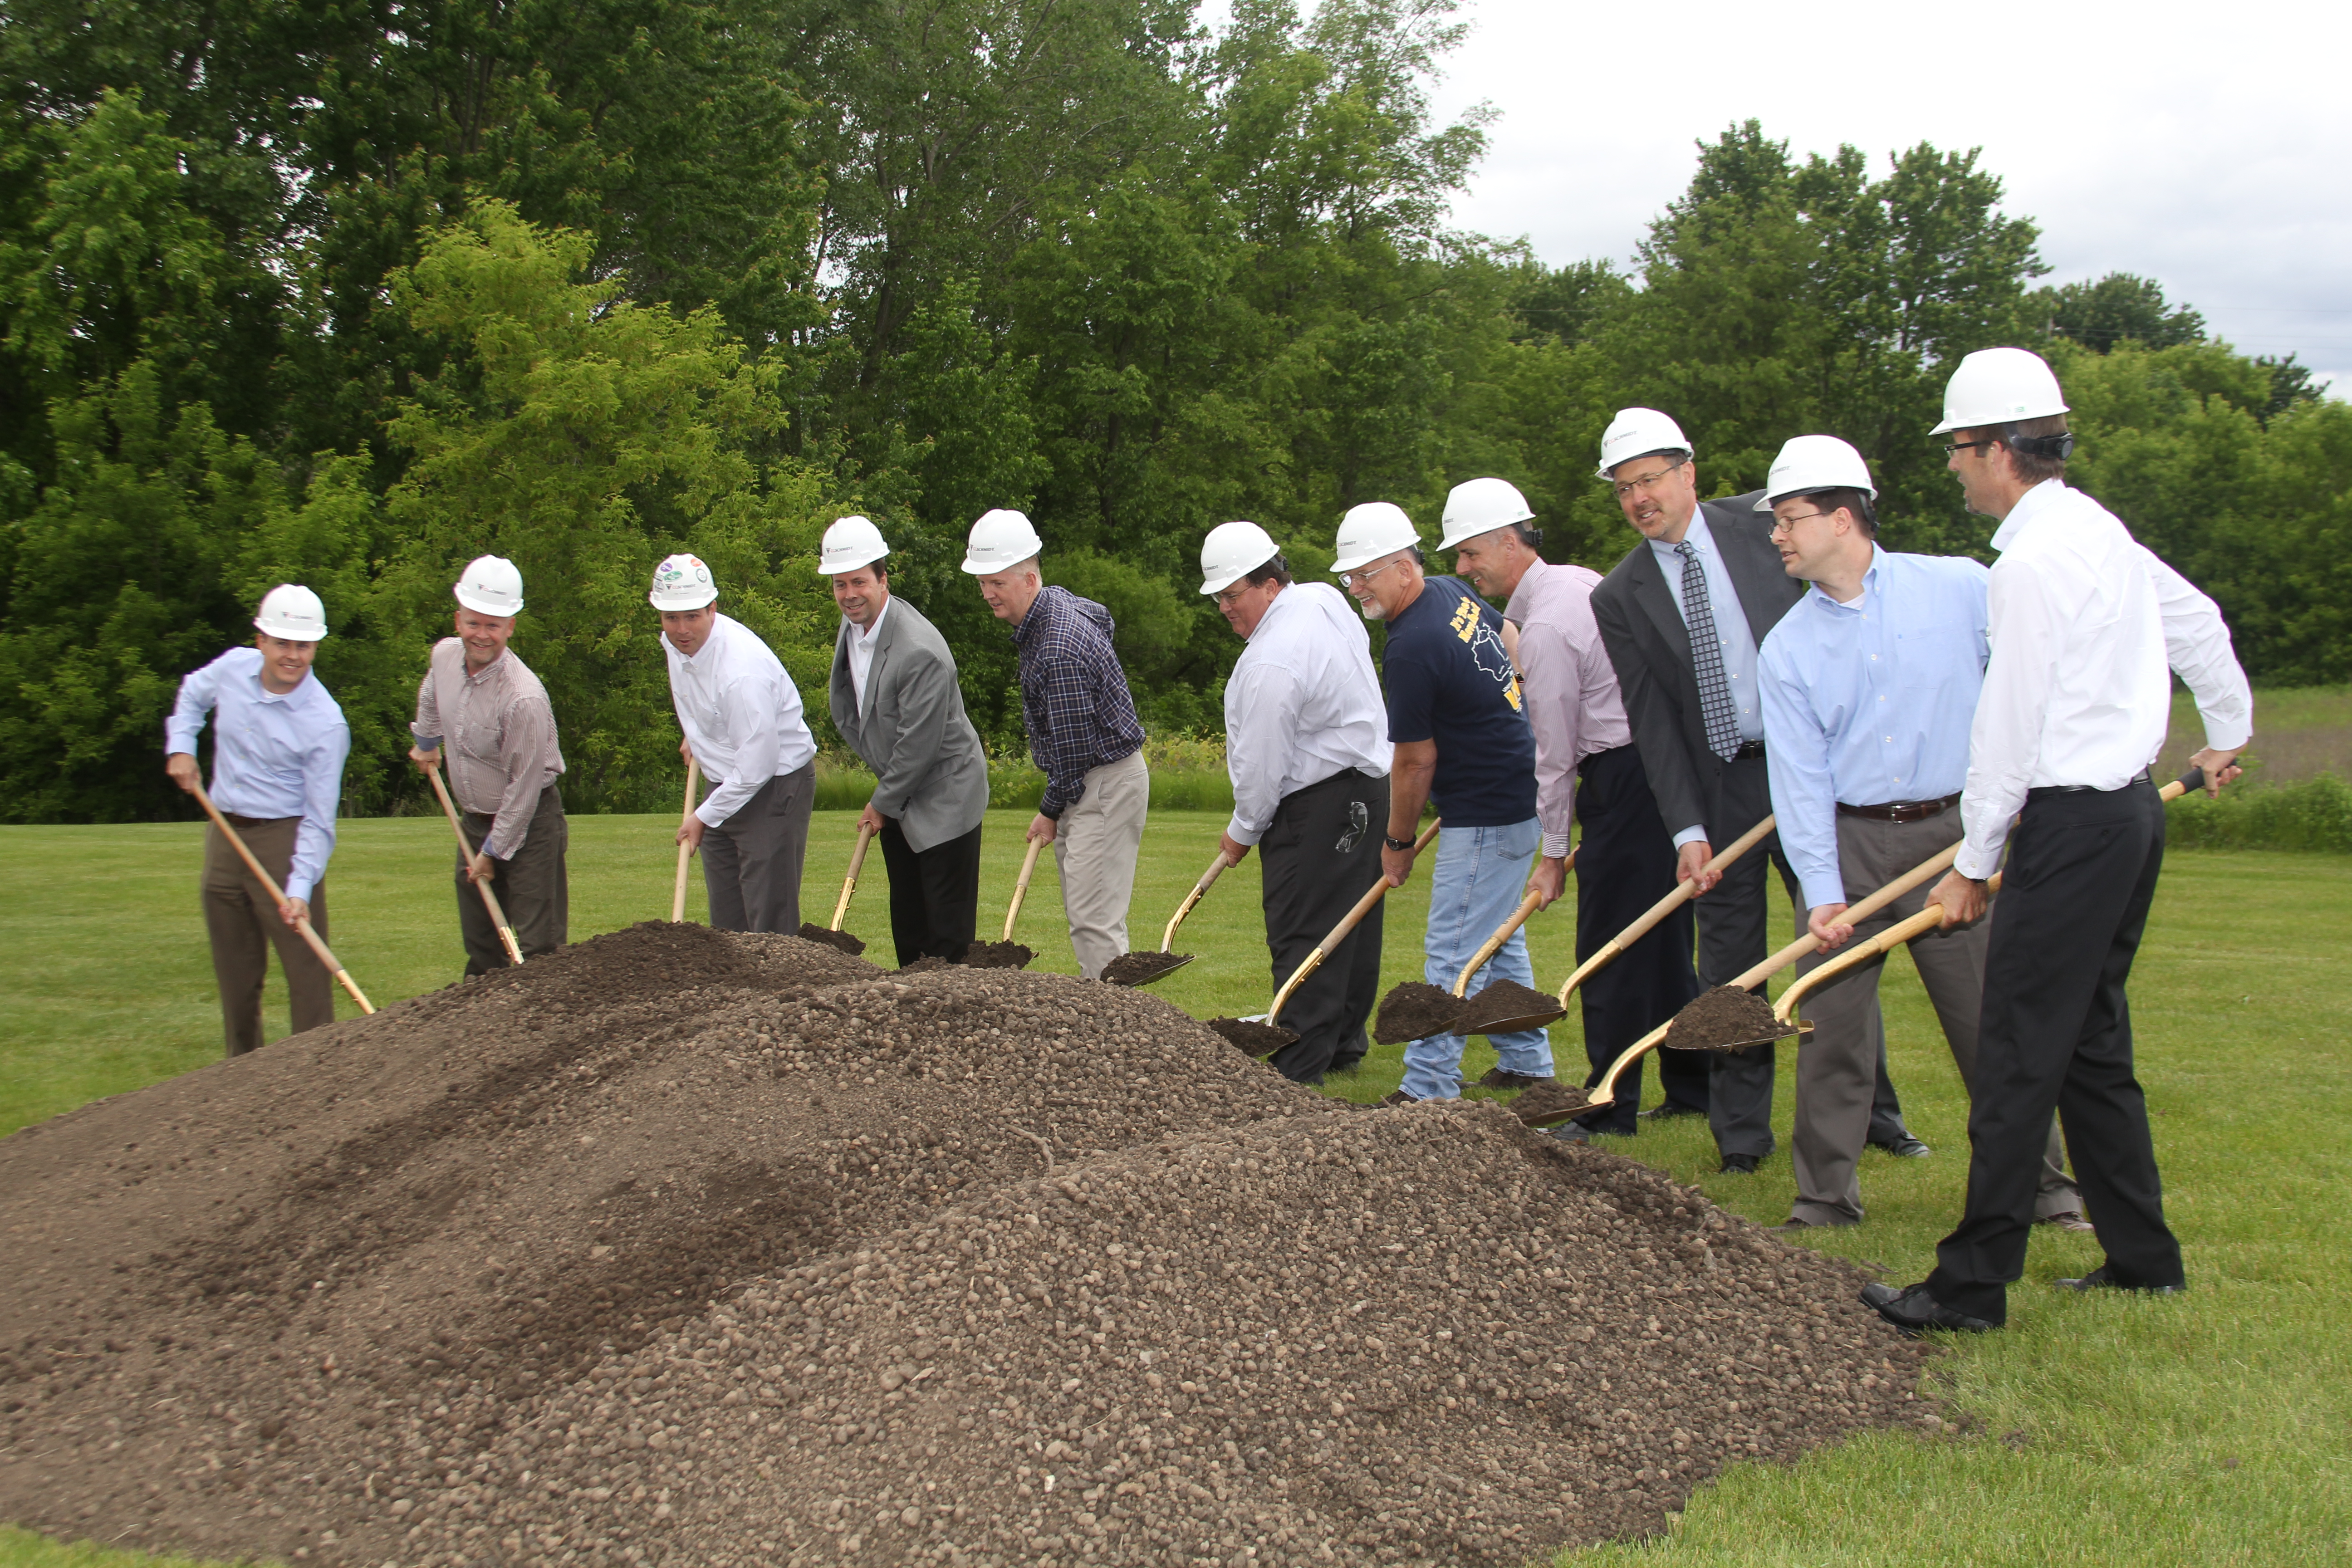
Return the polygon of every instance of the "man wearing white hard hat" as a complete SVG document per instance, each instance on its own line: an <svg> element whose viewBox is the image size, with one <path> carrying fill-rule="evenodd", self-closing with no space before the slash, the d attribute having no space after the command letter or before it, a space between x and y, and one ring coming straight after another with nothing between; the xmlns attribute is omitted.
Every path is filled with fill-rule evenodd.
<svg viewBox="0 0 2352 1568"><path fill-rule="evenodd" d="M719 590L709 566L691 553L669 555L656 568L648 599L660 615L673 705L684 732L680 754L698 761L708 792L678 829L678 841L701 853L712 927L725 931L795 933L801 924L800 892L814 794L815 745L797 688L773 652L755 632L716 609Z"/></svg>
<svg viewBox="0 0 2352 1568"><path fill-rule="evenodd" d="M1378 840L1388 816L1391 756L1381 695L1361 618L1332 585L1296 583L1275 542L1254 521L1229 521L1210 531L1201 548L1202 590L1246 645L1225 683L1227 762L1236 803L1220 846L1227 862L1236 864L1255 846L1262 854L1262 903L1274 984L1277 988L1382 874ZM1300 1037L1269 1059L1296 1082L1319 1083L1328 1070L1350 1068L1370 1047L1365 1026L1376 1004L1381 950L1381 906L1376 905L1337 952L1292 994L1280 1020Z"/></svg>
<svg viewBox="0 0 2352 1568"><path fill-rule="evenodd" d="M1394 748L1389 814L1383 835L1383 872L1392 886L1401 886L1412 869L1418 818L1433 801L1441 819L1424 942L1424 981L1450 990L1463 968L1519 903L1543 837L1537 815L1536 748L1522 690L1501 635L1503 619L1454 578L1425 576L1416 531L1402 509L1376 501L1352 508L1341 521L1333 568L1367 618L1383 621L1388 737ZM1408 1042L1397 1102L1458 1097L1465 1037L1451 1032ZM1524 1088L1552 1079L1553 1065L1547 1030L1538 1028L1489 1036L1498 1064L1481 1082L1495 1088ZM1524 931L1516 931L1469 984L1470 990L1502 978L1533 985Z"/></svg>
<svg viewBox="0 0 2352 1568"><path fill-rule="evenodd" d="M1578 888L1576 952L1580 963L1635 921L1672 886L1675 851L1661 823L1590 602L1599 574L1542 560L1533 512L1517 489L1497 477L1456 485L1446 500L1440 548L1455 552L1455 573L1489 598L1506 599L1505 626L1517 627L1515 662L1523 680L1536 749L1537 812L1543 840L1531 884L1547 907L1564 891L1572 824L1583 826L1575 863ZM1633 1042L1669 1019L1696 995L1692 914L1686 903L1584 984L1579 993L1591 1085ZM1629 1135L1638 1131L1641 1063L1620 1080L1614 1107L1562 1128L1557 1136L1580 1142L1596 1132ZM1662 1087L1668 1103L1702 1115L1707 1108L1706 1064L1688 1052L1661 1056Z"/></svg>
<svg viewBox="0 0 2352 1568"><path fill-rule="evenodd" d="M1700 501L1692 444L1674 419L1656 409L1622 409L1604 434L1598 470L1641 540L1592 593L1591 606L1622 691L1635 744L1677 856L1675 879L1699 882L1696 915L1702 985L1717 986L1766 956L1768 865L1778 864L1793 900L1796 882L1776 841L1769 837L1721 874L1701 874L1713 853L1754 827L1770 810L1761 708L1756 681L1757 649L1803 589L1786 576L1751 493L1723 501ZM1708 1056L1708 1117L1725 1173L1752 1173L1775 1146L1770 1118L1775 1052L1769 1045Z"/></svg>
<svg viewBox="0 0 2352 1568"><path fill-rule="evenodd" d="M456 890L468 977L508 965L509 956L474 884L488 881L526 958L554 952L568 941L567 826L558 782L564 770L551 708L541 682L508 647L524 603L521 574L510 560L485 555L467 564L456 585L455 635L436 643L418 692L410 759L421 770L444 764L467 839L468 852L457 864Z"/></svg>
<svg viewBox="0 0 2352 1568"><path fill-rule="evenodd" d="M2165 837L2164 807L2147 771L2168 731L2172 672L2194 693L2208 742L2191 760L2214 793L2239 772L2234 760L2251 736L2252 694L2214 603L2137 542L2112 512L2063 480L2073 440L2059 384L2044 361L2022 349L1996 348L1968 354L1948 382L1942 434L1969 510L2000 520L1989 590L1990 662L1971 731L1958 858L1934 895L1953 924L1983 915L1989 878L2007 860L2005 887L1991 917L1970 1116L1971 1157L1965 1216L1938 1247L1937 1269L1912 1288L1871 1285L1863 1299L1900 1328L1982 1330L2005 1323L2007 1285L2021 1277L2034 1211L2036 1157L2054 1108L2105 1261L2066 1288L2169 1294L2186 1284L2179 1245L2166 1223L2146 1100L2134 1075L2126 983L2160 873Z"/></svg>
<svg viewBox="0 0 2352 1568"><path fill-rule="evenodd" d="M1112 960L1128 952L1128 913L1150 788L1142 750L1145 735L1112 642L1114 620L1107 607L1041 582L1042 542L1025 514L1001 508L982 514L971 530L963 570L976 577L983 599L996 616L1011 625L1032 756L1048 782L1026 838L1053 844L1072 945L1084 979L1097 979Z"/></svg>
<svg viewBox="0 0 2352 1568"><path fill-rule="evenodd" d="M1811 931L1822 948L1797 964L1806 973L1853 938L1866 940L1925 907L1927 889L1917 888L1860 923L1844 920L1845 909L1957 842L1970 726L1988 655L1987 569L1970 559L1889 552L1876 544L1875 489L1861 453L1836 437L1807 434L1789 440L1771 467L1763 500L1788 575L1812 587L1768 636L1759 656L1772 800L1780 844L1797 870ZM1798 1191L1786 1229L1852 1226L1864 1219L1859 1167L1887 1056L1877 994L1883 962L1872 961L1811 994L1805 1007L1815 1031L1800 1048L1791 1154ZM1917 938L1909 948L1964 1084L1973 1082L1988 928L1980 921ZM2053 1126L2047 1136L2034 1211L2042 1221L2087 1230Z"/></svg>
<svg viewBox="0 0 2352 1568"><path fill-rule="evenodd" d="M842 615L829 682L830 712L844 739L875 773L877 783L860 821L880 839L887 867L894 944L901 967L926 956L960 961L976 938L982 822L990 797L986 754L963 707L954 658L938 630L912 605L890 593L887 543L870 520L853 515L836 521L824 536L819 561Z"/></svg>
<svg viewBox="0 0 2352 1568"><path fill-rule="evenodd" d="M207 826L201 896L222 1006L228 1056L246 1054L263 1044L261 999L270 947L275 947L289 994L293 1033L332 1023L334 982L295 927L306 916L322 941L330 940L324 874L334 847L342 773L351 736L340 707L311 672L319 643L329 632L320 596L305 586L282 584L264 596L255 620L255 646L233 648L184 679L166 726L166 773L190 794L199 783L196 739L210 720L215 743L210 797L286 896L275 904L217 828Z"/></svg>

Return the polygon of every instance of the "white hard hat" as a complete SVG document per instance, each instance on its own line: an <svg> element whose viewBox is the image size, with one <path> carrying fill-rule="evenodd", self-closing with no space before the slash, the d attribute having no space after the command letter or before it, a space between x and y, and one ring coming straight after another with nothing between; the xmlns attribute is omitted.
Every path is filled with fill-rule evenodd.
<svg viewBox="0 0 2352 1568"><path fill-rule="evenodd" d="M1029 519L1018 510L996 509L982 514L970 530L967 556L961 567L965 573L980 575L1001 572L1042 553L1042 542Z"/></svg>
<svg viewBox="0 0 2352 1568"><path fill-rule="evenodd" d="M1219 525L1206 535L1201 550L1202 594L1219 594L1250 572L1277 557L1278 546L1256 522L1236 520Z"/></svg>
<svg viewBox="0 0 2352 1568"><path fill-rule="evenodd" d="M465 608L480 614L499 616L515 616L524 607L523 586L520 572L510 560L488 554L467 563L453 591L457 601Z"/></svg>
<svg viewBox="0 0 2352 1568"><path fill-rule="evenodd" d="M1613 468L1633 458L1664 452L1694 453L1695 447L1674 419L1658 410L1633 406L1620 411L1603 435L1597 474L1603 479L1612 479Z"/></svg>
<svg viewBox="0 0 2352 1568"><path fill-rule="evenodd" d="M328 635L322 602L309 587L293 584L281 584L268 592L262 600L253 625L269 636L290 641L317 642Z"/></svg>
<svg viewBox="0 0 2352 1568"><path fill-rule="evenodd" d="M1384 501L1360 504L1350 509L1344 516L1336 539L1337 556L1330 569L1333 573L1347 573L1380 557L1420 544L1417 531L1407 514L1399 506Z"/></svg>
<svg viewBox="0 0 2352 1568"><path fill-rule="evenodd" d="M1788 440L1770 467L1763 495L1754 505L1755 511L1769 511L1776 501L1794 496L1832 489L1856 489L1874 500L1877 495L1865 461L1855 448L1842 439L1828 435L1802 435Z"/></svg>
<svg viewBox="0 0 2352 1568"><path fill-rule="evenodd" d="M845 574L885 558L890 552L877 526L862 514L839 518L825 532L821 545L819 567L821 574L829 576Z"/></svg>
<svg viewBox="0 0 2352 1568"><path fill-rule="evenodd" d="M658 611L681 612L702 608L715 601L718 594L714 577L707 564L691 553L677 553L667 557L656 568L649 600Z"/></svg>
<svg viewBox="0 0 2352 1568"><path fill-rule="evenodd" d="M1966 354L1947 383L1944 420L1930 434L1941 435L1955 429L1982 427L2068 412L2057 378L2045 361L2032 352L2013 347L1996 347Z"/></svg>
<svg viewBox="0 0 2352 1568"><path fill-rule="evenodd" d="M1454 487L1449 494L1442 519L1443 534L1438 548L1448 551L1476 536L1515 523L1532 521L1534 515L1517 488L1498 478L1477 478Z"/></svg>

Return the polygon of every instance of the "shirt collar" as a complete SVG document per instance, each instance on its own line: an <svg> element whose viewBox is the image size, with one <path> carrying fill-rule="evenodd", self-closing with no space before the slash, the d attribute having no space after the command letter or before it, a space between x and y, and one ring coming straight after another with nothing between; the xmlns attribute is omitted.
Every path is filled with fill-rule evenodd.
<svg viewBox="0 0 2352 1568"><path fill-rule="evenodd" d="M486 679L498 670L509 656L509 650L502 647L498 657L478 672L472 669L466 664L466 649L460 641L460 665L462 677L469 682L478 682Z"/></svg>
<svg viewBox="0 0 2352 1568"><path fill-rule="evenodd" d="M1857 614L1877 590L1881 566L1886 562L1887 552L1874 542L1871 564L1863 577L1863 593L1853 603L1842 604L1826 594L1817 583L1809 584L1808 597L1828 612L1844 614Z"/></svg>
<svg viewBox="0 0 2352 1568"><path fill-rule="evenodd" d="M1655 539L1648 541L1652 549L1662 563L1679 566L1678 548L1681 542L1689 542L1702 562L1712 559L1716 553L1711 534L1703 508L1695 504L1694 513L1682 542L1670 542Z"/></svg>
<svg viewBox="0 0 2352 1568"><path fill-rule="evenodd" d="M2062 479L2053 478L2044 480L2027 491L1997 529L1990 542L1995 551L2005 551L2014 545L2037 518L2068 493L2068 488Z"/></svg>
<svg viewBox="0 0 2352 1568"><path fill-rule="evenodd" d="M1055 591L1052 585L1041 586L1038 594L1020 621L1009 628L1009 635L1016 646L1024 645L1035 627L1042 626L1047 617L1039 613L1046 607L1046 595Z"/></svg>
<svg viewBox="0 0 2352 1568"><path fill-rule="evenodd" d="M860 643L870 643L877 637L895 601L895 595L885 600L884 605L868 626L857 628L853 622L854 634Z"/></svg>

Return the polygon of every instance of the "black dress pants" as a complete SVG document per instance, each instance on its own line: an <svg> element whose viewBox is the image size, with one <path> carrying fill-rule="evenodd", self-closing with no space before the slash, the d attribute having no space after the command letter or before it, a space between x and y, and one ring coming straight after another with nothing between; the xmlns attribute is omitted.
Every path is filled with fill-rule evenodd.
<svg viewBox="0 0 2352 1568"><path fill-rule="evenodd" d="M1629 745L1595 753L1581 762L1574 810L1582 833L1576 857L1576 958L1581 964L1674 888L1676 858L1636 749ZM1673 1016L1698 993L1692 958L1695 915L1686 902L1578 988L1591 1088L1625 1047ZM1708 1062L1694 1052L1656 1052L1664 1098L1669 1104L1704 1113L1708 1106ZM1644 1064L1637 1061L1620 1078L1612 1107L1580 1122L1591 1132L1634 1133Z"/></svg>
<svg viewBox="0 0 2352 1568"><path fill-rule="evenodd" d="M1277 989L1381 875L1381 847L1388 819L1390 790L1387 777L1370 778L1351 768L1283 798L1260 841L1262 895L1274 987ZM1290 997L1276 1022L1301 1037L1269 1058L1275 1068L1295 1081L1319 1084L1328 1069L1353 1065L1370 1047L1365 1027L1377 1000L1382 944L1382 905L1378 904Z"/></svg>
<svg viewBox="0 0 2352 1568"><path fill-rule="evenodd" d="M927 956L959 961L975 939L982 826L975 826L969 833L918 852L908 844L897 819L886 818L877 837L882 847L890 886L890 917L898 963L903 967Z"/></svg>
<svg viewBox="0 0 2352 1568"><path fill-rule="evenodd" d="M1716 889L1696 900L1701 985L1706 989L1727 983L1768 956L1768 864L1779 868L1794 913L1794 936L1804 933L1808 916L1800 884L1775 833L1727 868ZM1764 1157L1776 1147L1771 1124L1776 1048L1769 1043L1741 1052L1709 1052L1709 1121L1720 1152ZM1767 760L1759 756L1723 763L1717 779L1717 805L1707 824L1717 853L1771 812ZM1868 1140L1885 1142L1905 1132L1900 1108L1881 1047Z"/></svg>
<svg viewBox="0 0 2352 1568"><path fill-rule="evenodd" d="M2178 1286L2185 1281L2179 1242L2166 1224L2144 1093L2136 1079L2126 989L2160 873L2165 840L2164 805L2146 776L2116 791L2033 790L2011 840L2003 886L1993 912L1969 1126L1972 1151L1965 1216L1938 1247L1938 1265L1926 1283L1939 1303L1997 1324L2005 1321L2006 1285L2022 1275L2048 1121L2055 1106L2081 1192L2113 1278L2130 1286Z"/></svg>

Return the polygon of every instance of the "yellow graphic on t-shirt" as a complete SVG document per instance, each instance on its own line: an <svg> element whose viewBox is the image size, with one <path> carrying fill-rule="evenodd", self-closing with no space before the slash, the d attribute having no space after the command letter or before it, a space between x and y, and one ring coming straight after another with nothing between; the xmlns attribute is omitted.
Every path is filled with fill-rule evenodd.
<svg viewBox="0 0 2352 1568"><path fill-rule="evenodd" d="M1469 646L1477 667L1496 678L1509 704L1516 712L1522 710L1519 682L1501 637L1483 619L1477 601L1466 597L1459 602L1450 624L1458 639Z"/></svg>

